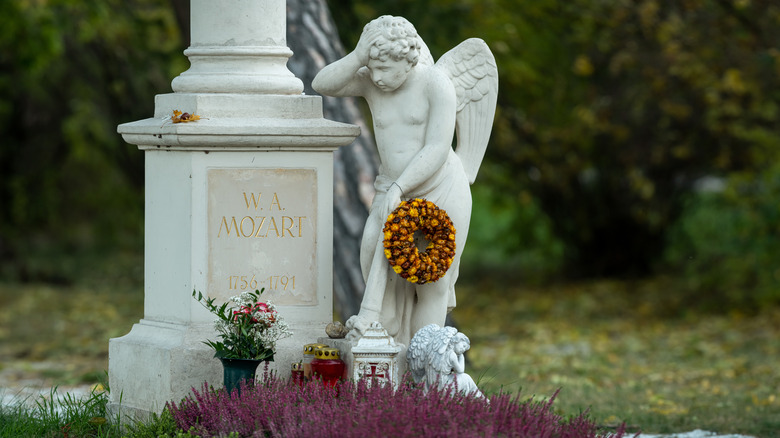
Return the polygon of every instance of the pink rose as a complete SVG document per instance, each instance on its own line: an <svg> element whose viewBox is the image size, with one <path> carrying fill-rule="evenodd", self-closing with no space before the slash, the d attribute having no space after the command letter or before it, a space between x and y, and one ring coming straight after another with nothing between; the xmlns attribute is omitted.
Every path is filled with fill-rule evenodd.
<svg viewBox="0 0 780 438"><path fill-rule="evenodd" d="M270 310L269 309L266 303L262 302L259 302L255 304L255 309L260 312L267 312Z"/></svg>

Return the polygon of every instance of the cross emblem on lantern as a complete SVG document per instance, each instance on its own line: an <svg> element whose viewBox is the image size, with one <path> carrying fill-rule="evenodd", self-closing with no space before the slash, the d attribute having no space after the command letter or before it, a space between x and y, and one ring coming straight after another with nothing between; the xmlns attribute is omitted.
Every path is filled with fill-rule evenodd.
<svg viewBox="0 0 780 438"><path fill-rule="evenodd" d="M373 363L368 363L368 368L364 374L364 377L370 379L374 378L384 380L387 378L386 373L387 367L385 364Z"/></svg>
<svg viewBox="0 0 780 438"><path fill-rule="evenodd" d="M358 366L360 379L364 379L368 381L369 385L374 380L383 384L390 381L389 368L390 370L389 364L384 362L361 362Z"/></svg>

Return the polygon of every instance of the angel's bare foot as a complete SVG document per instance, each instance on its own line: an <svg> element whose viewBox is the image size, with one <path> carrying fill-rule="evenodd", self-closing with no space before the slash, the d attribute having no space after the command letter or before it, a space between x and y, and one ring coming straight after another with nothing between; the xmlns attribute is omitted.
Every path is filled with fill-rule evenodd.
<svg viewBox="0 0 780 438"><path fill-rule="evenodd" d="M346 339L353 342L359 340L370 326L372 322L377 321L379 315L374 312L360 310L362 311L360 313L349 318L346 323L346 328L350 330L346 337Z"/></svg>

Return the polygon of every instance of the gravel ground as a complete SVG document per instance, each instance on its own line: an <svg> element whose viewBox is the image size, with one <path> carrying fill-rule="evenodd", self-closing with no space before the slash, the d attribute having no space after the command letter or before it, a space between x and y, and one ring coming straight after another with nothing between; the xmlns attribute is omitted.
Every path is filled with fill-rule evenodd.
<svg viewBox="0 0 780 438"><path fill-rule="evenodd" d="M68 396L75 398L81 398L88 397L97 386L97 383L62 383L74 380L71 378L65 378L61 376L72 374L78 374L81 369L95 366L90 363L74 365L73 363L63 364L64 362L8 360L0 362L0 404L6 406L22 404L33 407L43 399L49 400L53 395L59 400L63 400ZM53 377L47 375L52 370L57 371Z"/></svg>

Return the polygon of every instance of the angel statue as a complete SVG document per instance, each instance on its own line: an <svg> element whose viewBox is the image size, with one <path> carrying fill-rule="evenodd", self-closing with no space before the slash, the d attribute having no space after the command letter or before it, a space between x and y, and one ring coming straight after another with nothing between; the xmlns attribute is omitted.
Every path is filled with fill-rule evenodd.
<svg viewBox="0 0 780 438"><path fill-rule="evenodd" d="M407 361L412 377L416 383L424 383L426 390L437 384L439 389L444 389L453 385L457 390L466 394L473 394L477 397L484 397L471 377L465 373L465 359L464 354L470 347L470 342L467 336L453 327L441 327L435 324L430 324L419 330L414 336L407 351Z"/></svg>
<svg viewBox="0 0 780 438"><path fill-rule="evenodd" d="M313 88L320 94L339 97L363 96L370 108L381 165L375 183L376 192L362 236L360 260L366 288L359 313L347 321L351 339L358 339L373 321L379 321L396 341L407 345L412 334L432 322L443 326L447 313L455 307L454 286L458 276L459 262L468 232L472 203L469 185L474 181L486 149L492 126L497 97L498 79L495 60L487 45L481 39L469 39L448 52L436 63L412 24L402 17L381 16L366 25L354 51L322 69L313 80ZM437 281L419 284L409 282L395 273L384 254L383 227L390 213L404 201L422 197L447 212L455 228L455 255L445 275ZM457 148L453 150L452 141L457 130Z"/></svg>

